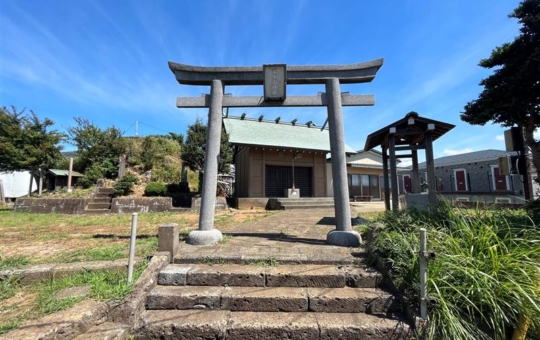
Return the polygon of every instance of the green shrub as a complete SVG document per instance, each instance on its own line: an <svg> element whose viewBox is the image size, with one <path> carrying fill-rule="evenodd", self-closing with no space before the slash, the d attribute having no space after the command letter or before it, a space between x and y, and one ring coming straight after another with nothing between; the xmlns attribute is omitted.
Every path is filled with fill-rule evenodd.
<svg viewBox="0 0 540 340"><path fill-rule="evenodd" d="M123 196L128 195L132 193L134 184L138 184L138 179L132 175L128 174L122 178L117 181L114 185L114 192L115 196Z"/></svg>
<svg viewBox="0 0 540 340"><path fill-rule="evenodd" d="M145 196L165 196L167 193L167 185L157 182L150 182L146 187L144 193Z"/></svg>
<svg viewBox="0 0 540 340"><path fill-rule="evenodd" d="M437 259L428 264L428 294L432 303L429 307L429 322L425 330L427 339L505 339L508 331L515 327L520 314L531 318L531 329L538 329L540 325L540 232L523 211L497 210L493 211L462 210L441 206L429 212L406 211L381 215L380 220L385 221L386 227L370 246L376 255L385 258L395 282L411 301L417 304L418 298L419 271L418 267L419 227L427 228L428 249L437 251Z"/></svg>
<svg viewBox="0 0 540 340"><path fill-rule="evenodd" d="M155 165L152 171L151 180L154 182L172 183L176 183L180 182L181 178L181 163L174 163L172 159L170 161L160 164Z"/></svg>
<svg viewBox="0 0 540 340"><path fill-rule="evenodd" d="M98 165L100 164L95 163L87 169L84 173L83 177L79 178L77 182L77 186L79 186L83 188L88 188L96 184L96 183L99 179L104 178L104 174L102 168Z"/></svg>

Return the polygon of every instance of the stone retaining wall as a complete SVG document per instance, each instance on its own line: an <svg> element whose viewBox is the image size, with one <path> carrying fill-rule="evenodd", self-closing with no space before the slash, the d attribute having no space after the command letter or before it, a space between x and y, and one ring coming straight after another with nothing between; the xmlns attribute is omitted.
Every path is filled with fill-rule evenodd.
<svg viewBox="0 0 540 340"><path fill-rule="evenodd" d="M87 199L83 198L17 198L14 209L17 212L42 213L51 213L74 214L82 214L87 204Z"/></svg>
<svg viewBox="0 0 540 340"><path fill-rule="evenodd" d="M17 212L42 213L82 214L90 199L82 198L17 198L14 209ZM173 208L173 198L169 197L149 197L127 198L121 197L112 199L111 209L111 213L134 213L149 212L178 211L178 208ZM228 208L226 199L222 197L216 197L216 211L225 210ZM200 198L193 198L191 210L200 210Z"/></svg>
<svg viewBox="0 0 540 340"><path fill-rule="evenodd" d="M139 198L113 198L111 206L111 213L129 213L152 212L158 212L169 211L172 207L172 198L168 197L141 197Z"/></svg>
<svg viewBox="0 0 540 340"><path fill-rule="evenodd" d="M222 197L216 197L215 207L215 211L223 210L227 210L228 208L226 198ZM201 204L201 197L193 197L192 200L191 209L194 210L200 210Z"/></svg>

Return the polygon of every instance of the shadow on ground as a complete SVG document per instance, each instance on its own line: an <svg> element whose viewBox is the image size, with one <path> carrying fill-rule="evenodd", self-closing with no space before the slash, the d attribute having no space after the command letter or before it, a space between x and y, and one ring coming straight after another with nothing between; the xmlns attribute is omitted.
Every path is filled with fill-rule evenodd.
<svg viewBox="0 0 540 340"><path fill-rule="evenodd" d="M299 243L324 245L327 243L323 240L310 238L304 238L298 237L294 235L290 235L282 233L245 233L241 232L239 233L224 233L223 235L234 237L243 237L264 238L270 240L282 242Z"/></svg>
<svg viewBox="0 0 540 340"><path fill-rule="evenodd" d="M99 239L129 239L132 237L129 235L125 235L107 234L96 234L92 236L92 238ZM144 234L142 235L137 235L137 238L140 239L145 239L150 238L157 237L157 235L150 235Z"/></svg>
<svg viewBox="0 0 540 340"><path fill-rule="evenodd" d="M315 224L317 225L330 225L334 226L336 225L336 221L335 217L324 217ZM355 218L351 218L351 225L355 225L362 224L368 222L367 220L362 218L357 217Z"/></svg>

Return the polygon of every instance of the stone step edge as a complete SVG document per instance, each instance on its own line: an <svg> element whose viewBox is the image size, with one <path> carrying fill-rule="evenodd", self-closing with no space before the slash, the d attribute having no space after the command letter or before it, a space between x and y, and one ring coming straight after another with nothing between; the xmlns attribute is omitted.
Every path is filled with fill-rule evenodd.
<svg viewBox="0 0 540 340"><path fill-rule="evenodd" d="M307 312L330 313L360 313L379 314L400 311L399 301L391 294L383 290L374 288L307 288L285 287L219 287L197 286L157 286L147 295L146 310L184 310L193 309L268 312Z"/></svg>
<svg viewBox="0 0 540 340"><path fill-rule="evenodd" d="M344 287L361 288L375 288L383 285L382 276L379 272L371 268L360 268L352 265L346 266L337 266L338 272L323 273L325 269L331 269L335 265L320 265L320 272L318 269L319 265L305 265L301 267L290 265L264 267L245 265L224 265L190 264L170 264L161 270L158 275L158 285L176 285L183 286L187 285L206 286L240 286L263 287L302 287L325 288L340 288ZM313 275L289 270L293 268L300 268L305 271L307 266L311 266L310 273L317 271L318 275ZM275 272L280 267L281 271Z"/></svg>
<svg viewBox="0 0 540 340"><path fill-rule="evenodd" d="M368 257L367 252L359 251L354 257L346 258L314 258L308 255L286 256L274 255L269 257L264 255L260 256L256 255L226 254L206 254L202 256L198 254L191 254L175 255L173 262L176 264L203 264L207 263L224 264L234 264L249 265L254 262L263 261L276 261L284 265L300 265L304 264L323 265L358 265L363 264L366 258Z"/></svg>
<svg viewBox="0 0 540 340"><path fill-rule="evenodd" d="M410 326L400 314L390 314L384 317L360 313L349 313L277 312L246 312L182 310L163 310L159 311L144 311L141 316L142 324L135 331L135 339L175 339L179 338L194 339L231 339L240 340L263 339L281 339L284 335L289 339L307 339L311 340L330 339L354 340L359 339L405 339L412 338L413 332Z"/></svg>

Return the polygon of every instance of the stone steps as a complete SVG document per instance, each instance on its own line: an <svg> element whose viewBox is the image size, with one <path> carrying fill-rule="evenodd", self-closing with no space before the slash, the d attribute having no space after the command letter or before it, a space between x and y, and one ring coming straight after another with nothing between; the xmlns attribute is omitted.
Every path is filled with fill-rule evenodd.
<svg viewBox="0 0 540 340"><path fill-rule="evenodd" d="M360 339L411 339L410 328L397 311L401 308L393 295L384 290L381 273L357 264L287 264L271 265L262 258L249 264L221 263L176 263L167 265L158 273L157 284L148 294L140 325L135 331L135 339L304 339L308 340L329 339L355 340Z"/></svg>
<svg viewBox="0 0 540 340"><path fill-rule="evenodd" d="M281 205L282 209L286 210L301 209L312 209L325 208L329 208L334 207L334 203L311 203L308 202L304 203L285 203L287 204L282 203Z"/></svg>
<svg viewBox="0 0 540 340"><path fill-rule="evenodd" d="M96 203L98 204L102 203L106 203L110 205L111 199L111 197L109 196L102 198L97 198L95 197L91 199L92 203Z"/></svg>
<svg viewBox="0 0 540 340"><path fill-rule="evenodd" d="M101 194L112 195L114 192L114 188L106 188L100 187L102 188L98 188L97 193L97 194Z"/></svg>
<svg viewBox="0 0 540 340"><path fill-rule="evenodd" d="M236 312L216 310L148 310L142 313L142 326L138 328L135 334L135 339L232 339L236 340L299 339L311 340L358 339L378 340L405 339L409 337L409 326L398 316L383 317L361 313L324 313L302 312Z"/></svg>
<svg viewBox="0 0 540 340"><path fill-rule="evenodd" d="M333 197L319 197L321 198L313 197L307 197L305 198L278 198L277 201L281 203L290 203L307 202L316 203L323 202L327 202L334 203L334 201Z"/></svg>
<svg viewBox="0 0 540 340"><path fill-rule="evenodd" d="M147 310L188 309L217 309L233 311L278 312L313 312L336 313L362 313L377 314L398 311L398 302L389 294L381 290L373 288L308 288L286 287L229 287L207 286L157 286L147 297Z"/></svg>
<svg viewBox="0 0 540 340"><path fill-rule="evenodd" d="M86 208L88 210L105 209L109 209L111 205L110 203L99 203L91 202L93 203L89 203Z"/></svg>
<svg viewBox="0 0 540 340"><path fill-rule="evenodd" d="M111 212L110 209L85 209L83 212L83 214L90 214L97 215L104 214L108 214Z"/></svg>
<svg viewBox="0 0 540 340"><path fill-rule="evenodd" d="M96 215L101 214L107 214L111 212L111 205L114 192L114 188L98 188L89 202L85 208L83 214L92 214Z"/></svg>
<svg viewBox="0 0 540 340"><path fill-rule="evenodd" d="M332 197L316 198L311 198L308 197L304 198L278 198L277 201L282 209L286 210L299 209L308 209L325 208L329 208L334 207L334 200Z"/></svg>
<svg viewBox="0 0 540 340"><path fill-rule="evenodd" d="M282 264L274 266L262 266L256 262L252 264L171 264L162 269L158 276L158 285L151 290L146 298L146 309L142 314L140 326L135 330L135 339L295 339L317 340L322 339L409 339L410 327L397 312L400 307L398 301L389 293L380 288L382 276L374 270L355 265Z"/></svg>

